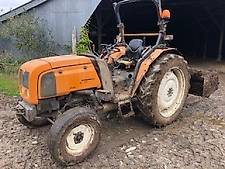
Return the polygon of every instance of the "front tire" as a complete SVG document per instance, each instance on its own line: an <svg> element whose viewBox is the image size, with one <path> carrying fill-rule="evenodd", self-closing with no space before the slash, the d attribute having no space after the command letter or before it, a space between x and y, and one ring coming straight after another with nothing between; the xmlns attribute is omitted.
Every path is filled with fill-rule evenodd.
<svg viewBox="0 0 225 169"><path fill-rule="evenodd" d="M67 111L58 119L54 123L50 130L48 141L48 147L51 154L54 159L59 163L63 165L73 165L77 163L81 162L95 150L100 140L100 122L95 112L89 108L74 108Z"/></svg>
<svg viewBox="0 0 225 169"><path fill-rule="evenodd" d="M149 70L146 74L141 83L137 95L139 101L137 105L143 116L145 120L146 119L152 124L158 126L164 126L170 124L175 120L176 120L181 111L183 107L188 94L190 83L190 76L188 71L187 64L183 57L173 54L168 54L163 56L162 56L151 66Z"/></svg>

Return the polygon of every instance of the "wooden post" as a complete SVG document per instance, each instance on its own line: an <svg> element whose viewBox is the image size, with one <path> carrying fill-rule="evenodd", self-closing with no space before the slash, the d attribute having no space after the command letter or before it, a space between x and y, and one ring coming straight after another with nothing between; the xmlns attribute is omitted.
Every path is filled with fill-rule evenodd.
<svg viewBox="0 0 225 169"><path fill-rule="evenodd" d="M224 42L225 28L225 17L222 18L222 20L223 20L221 25L218 21L219 20L214 19L216 18L214 17L212 12L210 12L208 8L205 8L208 15L211 20L217 28L219 32L220 36L219 42L218 53L217 61L221 61L223 56L222 57L223 47Z"/></svg>
<svg viewBox="0 0 225 169"><path fill-rule="evenodd" d="M203 55L203 56L204 61L207 57L208 43L208 31L205 35L205 41Z"/></svg>
<svg viewBox="0 0 225 169"><path fill-rule="evenodd" d="M222 26L220 32L220 38L219 42L218 55L217 61L221 61L223 56L222 57L223 49L224 40L225 26L225 20L224 18L223 24L220 26Z"/></svg>
<svg viewBox="0 0 225 169"><path fill-rule="evenodd" d="M98 11L97 9L96 14L97 28L97 34L98 46L98 50L99 50L102 43L102 31L103 27L102 14L101 10Z"/></svg>
<svg viewBox="0 0 225 169"><path fill-rule="evenodd" d="M198 54L197 50L198 48L197 40L194 39L193 44L193 56L194 58L199 56L198 55L197 52Z"/></svg>
<svg viewBox="0 0 225 169"><path fill-rule="evenodd" d="M205 60L207 56L208 42L208 37L209 31L207 27L203 24L201 22L199 18L198 19L195 17L193 17L193 19L200 27L204 33L205 37L204 35L205 40L204 38L205 41L203 49L203 59Z"/></svg>
<svg viewBox="0 0 225 169"><path fill-rule="evenodd" d="M76 54L76 49L77 39L77 35L76 28L75 25L72 33L72 53L75 54Z"/></svg>

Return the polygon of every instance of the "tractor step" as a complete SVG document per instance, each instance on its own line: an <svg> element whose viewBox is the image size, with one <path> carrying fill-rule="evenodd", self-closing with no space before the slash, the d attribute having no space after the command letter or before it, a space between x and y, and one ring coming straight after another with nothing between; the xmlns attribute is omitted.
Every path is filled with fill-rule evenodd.
<svg viewBox="0 0 225 169"><path fill-rule="evenodd" d="M132 116L136 114L135 113L133 109L133 106L131 100L126 100L118 102L118 109L119 115L123 118L127 118Z"/></svg>

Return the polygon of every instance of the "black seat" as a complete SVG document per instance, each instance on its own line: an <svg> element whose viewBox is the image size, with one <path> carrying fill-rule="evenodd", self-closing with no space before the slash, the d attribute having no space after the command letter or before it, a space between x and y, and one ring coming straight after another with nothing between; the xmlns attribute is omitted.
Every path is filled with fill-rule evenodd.
<svg viewBox="0 0 225 169"><path fill-rule="evenodd" d="M129 44L129 50L127 52L128 57L132 59L139 60L137 59L141 58L141 54L144 49L143 44L143 40L139 39L134 39L130 41Z"/></svg>

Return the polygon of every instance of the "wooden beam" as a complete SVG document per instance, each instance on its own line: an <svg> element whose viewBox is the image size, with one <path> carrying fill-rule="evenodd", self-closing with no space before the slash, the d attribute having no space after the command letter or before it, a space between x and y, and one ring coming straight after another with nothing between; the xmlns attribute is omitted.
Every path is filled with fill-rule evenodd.
<svg viewBox="0 0 225 169"><path fill-rule="evenodd" d="M218 54L217 61L221 61L223 56L222 57L223 47L224 42L225 26L225 17L222 18L222 24L216 19L215 19L214 15L210 12L208 8L205 8L208 15L217 28L219 32L220 36L219 41Z"/></svg>
<svg viewBox="0 0 225 169"><path fill-rule="evenodd" d="M72 34L72 53L75 54L76 54L76 50L77 40L77 30L75 26L74 27Z"/></svg>
<svg viewBox="0 0 225 169"><path fill-rule="evenodd" d="M102 42L102 38L103 24L101 23L103 23L102 19L102 15L101 10L97 10L95 15L97 24L97 37L98 45L98 49L100 49Z"/></svg>
<svg viewBox="0 0 225 169"><path fill-rule="evenodd" d="M157 36L160 34L158 33L134 33L130 34L124 34L125 37L134 37L147 36Z"/></svg>
<svg viewBox="0 0 225 169"><path fill-rule="evenodd" d="M204 35L204 40L203 55L203 59L205 60L207 56L208 44L208 35L210 30L204 25L202 24L199 18L193 17L193 15L191 15L192 19L196 22L204 33L205 37Z"/></svg>
<svg viewBox="0 0 225 169"><path fill-rule="evenodd" d="M218 23L218 19L217 21L211 11L210 12L208 7L206 7L204 8L210 19L220 32L220 29L221 31L220 24Z"/></svg>
<svg viewBox="0 0 225 169"><path fill-rule="evenodd" d="M224 17L223 22L221 26L220 37L219 43L218 54L218 56L217 61L221 61L223 56L222 57L223 49L224 40L225 30L225 19Z"/></svg>
<svg viewBox="0 0 225 169"><path fill-rule="evenodd" d="M207 58L208 44L208 31L205 35L205 40L203 52L203 59L205 60Z"/></svg>

